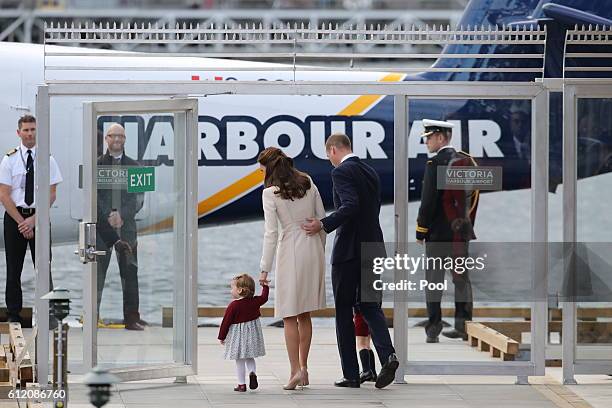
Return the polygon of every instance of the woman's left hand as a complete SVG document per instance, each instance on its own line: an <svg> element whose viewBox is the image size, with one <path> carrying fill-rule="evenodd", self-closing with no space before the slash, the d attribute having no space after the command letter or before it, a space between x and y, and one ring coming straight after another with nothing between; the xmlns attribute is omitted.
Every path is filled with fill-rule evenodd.
<svg viewBox="0 0 612 408"><path fill-rule="evenodd" d="M259 282L260 284L264 286L266 286L271 282L267 279L268 273L268 272L263 271L260 273Z"/></svg>

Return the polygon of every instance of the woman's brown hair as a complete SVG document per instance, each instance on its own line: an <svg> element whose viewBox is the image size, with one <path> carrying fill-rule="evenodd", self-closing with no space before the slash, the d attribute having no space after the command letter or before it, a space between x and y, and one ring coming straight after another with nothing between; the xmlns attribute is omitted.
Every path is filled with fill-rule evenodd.
<svg viewBox="0 0 612 408"><path fill-rule="evenodd" d="M246 274L242 274L237 276L232 279L235 283L239 296L245 298L253 298L255 291L255 284L254 280L250 275Z"/></svg>
<svg viewBox="0 0 612 408"><path fill-rule="evenodd" d="M266 172L264 182L264 187L276 186L280 189L274 193L279 195L284 199L298 199L304 197L311 186L310 178L304 173L296 169L293 164L293 159L285 155L281 149L274 147L268 147L261 152L258 157L258 162L265 167Z"/></svg>

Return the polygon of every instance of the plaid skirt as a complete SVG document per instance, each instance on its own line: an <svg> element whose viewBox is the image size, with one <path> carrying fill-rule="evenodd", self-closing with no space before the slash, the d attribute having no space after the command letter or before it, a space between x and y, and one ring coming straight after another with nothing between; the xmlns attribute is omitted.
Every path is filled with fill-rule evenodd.
<svg viewBox="0 0 612 408"><path fill-rule="evenodd" d="M261 357L265 355L264 339L260 319L258 318L251 321L232 324L229 328L228 334L225 341L225 347L224 358L230 360Z"/></svg>

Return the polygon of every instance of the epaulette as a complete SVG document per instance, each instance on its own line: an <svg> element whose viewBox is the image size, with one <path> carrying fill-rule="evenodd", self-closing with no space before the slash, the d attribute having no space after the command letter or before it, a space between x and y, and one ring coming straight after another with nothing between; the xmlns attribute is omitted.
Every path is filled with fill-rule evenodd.
<svg viewBox="0 0 612 408"><path fill-rule="evenodd" d="M468 153L464 151L460 150L458 153L465 155L468 159L469 158L474 166L477 166L477 163L475 159Z"/></svg>
<svg viewBox="0 0 612 408"><path fill-rule="evenodd" d="M18 151L18 149L16 148L14 148L10 150L5 154L8 156L10 156Z"/></svg>

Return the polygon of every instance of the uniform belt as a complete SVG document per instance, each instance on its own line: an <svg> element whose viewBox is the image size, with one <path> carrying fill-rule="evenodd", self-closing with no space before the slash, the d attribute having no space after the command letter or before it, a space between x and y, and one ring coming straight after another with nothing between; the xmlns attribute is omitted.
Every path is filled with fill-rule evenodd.
<svg viewBox="0 0 612 408"><path fill-rule="evenodd" d="M20 207L18 206L17 208L19 212L23 215L33 215L35 212L35 208L28 208Z"/></svg>

